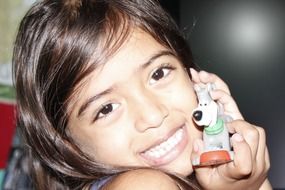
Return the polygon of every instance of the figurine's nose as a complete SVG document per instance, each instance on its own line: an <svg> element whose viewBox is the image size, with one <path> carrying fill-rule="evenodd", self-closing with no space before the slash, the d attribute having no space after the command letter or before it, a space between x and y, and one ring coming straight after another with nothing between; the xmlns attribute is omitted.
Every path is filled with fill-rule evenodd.
<svg viewBox="0 0 285 190"><path fill-rule="evenodd" d="M202 114L203 116L202 111L198 110L196 111L194 111L193 116L196 121L200 121L202 118Z"/></svg>

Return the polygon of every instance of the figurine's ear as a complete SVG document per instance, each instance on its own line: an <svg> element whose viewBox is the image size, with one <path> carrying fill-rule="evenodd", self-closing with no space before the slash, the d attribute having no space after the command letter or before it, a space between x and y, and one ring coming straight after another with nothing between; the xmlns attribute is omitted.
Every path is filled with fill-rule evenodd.
<svg viewBox="0 0 285 190"><path fill-rule="evenodd" d="M213 83L207 83L207 89L209 92L214 90L215 88L215 84Z"/></svg>
<svg viewBox="0 0 285 190"><path fill-rule="evenodd" d="M194 90L197 92L201 91L201 87L197 84L194 84Z"/></svg>

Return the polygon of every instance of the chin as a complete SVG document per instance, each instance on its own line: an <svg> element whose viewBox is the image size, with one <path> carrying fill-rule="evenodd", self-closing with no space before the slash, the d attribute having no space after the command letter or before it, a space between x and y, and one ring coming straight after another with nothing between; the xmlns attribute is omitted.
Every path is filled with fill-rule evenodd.
<svg viewBox="0 0 285 190"><path fill-rule="evenodd" d="M190 158L187 160L181 160L177 162L175 163L177 164L172 164L167 167L163 168L164 169L168 171L170 171L170 173L173 173L178 174L184 177L186 177L192 174L193 173L193 169ZM184 164L187 163L189 164Z"/></svg>

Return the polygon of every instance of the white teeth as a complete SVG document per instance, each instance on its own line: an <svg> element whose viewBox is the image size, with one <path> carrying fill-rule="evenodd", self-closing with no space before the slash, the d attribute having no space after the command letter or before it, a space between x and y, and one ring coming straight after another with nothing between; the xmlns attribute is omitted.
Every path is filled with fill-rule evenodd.
<svg viewBox="0 0 285 190"><path fill-rule="evenodd" d="M173 148L182 140L183 133L183 129L178 129L176 133L174 134L169 138L165 141L158 145L150 149L144 153L146 155L150 157L157 158L159 158L165 155Z"/></svg>

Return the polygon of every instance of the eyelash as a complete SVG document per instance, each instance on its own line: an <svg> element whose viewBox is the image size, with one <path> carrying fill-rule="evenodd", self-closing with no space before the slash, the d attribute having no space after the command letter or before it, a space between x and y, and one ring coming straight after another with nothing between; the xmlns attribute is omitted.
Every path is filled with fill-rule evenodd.
<svg viewBox="0 0 285 190"><path fill-rule="evenodd" d="M170 63L165 63L163 64L151 74L151 80L153 79L153 80L158 81L164 78L169 75L171 71L175 70L177 68L173 67ZM163 69L167 69L168 71L169 72L165 74L166 73L163 73L164 75L160 78L156 80L157 79L154 79L154 74L159 71L162 70L163 72ZM153 82L149 82L151 83Z"/></svg>

